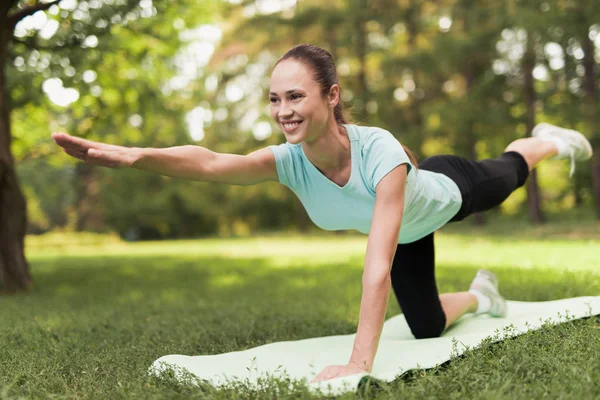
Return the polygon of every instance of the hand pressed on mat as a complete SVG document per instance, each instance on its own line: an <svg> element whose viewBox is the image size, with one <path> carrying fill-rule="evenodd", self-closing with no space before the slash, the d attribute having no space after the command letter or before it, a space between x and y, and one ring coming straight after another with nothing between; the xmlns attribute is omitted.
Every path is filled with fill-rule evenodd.
<svg viewBox="0 0 600 400"><path fill-rule="evenodd" d="M352 362L347 363L349 364L343 365L332 365L328 366L320 373L314 378L309 382L312 383L332 379L339 377L357 374L362 373L370 373L367 370Z"/></svg>

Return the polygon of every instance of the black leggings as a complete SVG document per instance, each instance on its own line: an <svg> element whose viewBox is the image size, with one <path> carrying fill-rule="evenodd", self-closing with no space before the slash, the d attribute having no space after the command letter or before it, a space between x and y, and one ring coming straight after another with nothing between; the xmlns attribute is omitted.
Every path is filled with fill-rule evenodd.
<svg viewBox="0 0 600 400"><path fill-rule="evenodd" d="M391 272L392 287L412 333L417 339L437 337L444 331L446 318L441 305L435 279L434 232L414 242L398 245L393 262ZM472 161L456 156L448 155L435 156L424 160L419 164L419 169L442 173L452 179L459 187L462 197L462 206L450 222L459 221L473 213L487 210L499 205L503 201L516 189L524 184L529 174L528 164L518 152L506 152L496 159Z"/></svg>

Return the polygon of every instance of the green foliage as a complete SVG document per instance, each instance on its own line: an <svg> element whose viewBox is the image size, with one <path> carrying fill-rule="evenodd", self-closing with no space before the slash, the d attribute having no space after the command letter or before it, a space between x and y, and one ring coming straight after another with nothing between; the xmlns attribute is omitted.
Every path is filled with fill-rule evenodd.
<svg viewBox="0 0 600 400"><path fill-rule="evenodd" d="M102 232L111 230L132 238L174 238L292 228L306 219L292 193L277 184L248 188L182 182L132 171L100 170L77 164L57 151L47 135L56 129L94 140L137 147L163 147L196 143L219 152L243 154L283 141L279 134L257 139L252 133L258 123L270 122L267 97L270 70L277 58L296 43L309 42L326 47L336 57L344 101L356 123L378 125L391 131L420 158L448 152L472 158L497 157L511 140L529 135L526 128L527 106L523 91L523 52L530 48L539 71L545 69L547 77L536 79L536 120L577 128L592 138L595 134L583 83L582 39L600 34L599 14L591 1L569 2L503 0L499 2L463 0L436 2L424 0L389 1L339 0L328 2L306 0L278 13L261 12L262 2L246 1L241 4L213 1L173 3L165 0L141 3L133 1L99 3L98 9L78 3L73 10L54 7L44 14L60 24L56 34L47 40L33 30L25 37L15 38L8 60L8 78L12 109L13 151L27 196L33 201L30 232L61 228ZM550 212L593 205L591 163L579 165L574 181L566 180L567 164L549 163L540 169L543 207ZM178 58L189 43L184 33L206 23L218 23L224 34L209 64L185 85L169 86L178 75ZM79 99L65 108L55 104L42 92L43 82L55 77L79 92ZM195 143L187 133L186 114L198 106L212 113L204 124L205 138ZM524 193L518 192L503 209L505 213L523 215L526 204ZM233 102L226 93L233 86L243 87L244 97ZM564 53L560 66L547 48ZM97 45L85 41L95 35Z"/></svg>
<svg viewBox="0 0 600 400"><path fill-rule="evenodd" d="M177 384L173 379L157 379L147 376L148 368L156 358L168 354L214 354L250 348L275 341L294 340L320 336L355 333L361 292L362 262L367 238L330 236L181 241L127 244L112 236L55 234L45 237L27 237L28 255L37 284L30 294L2 298L0 339L4 345L0 351L0 385L3 397L48 398L312 398L301 383L289 388L285 381L268 380L260 391L251 391L241 383L219 390L206 385L198 387ZM561 397L594 398L598 396L596 381L600 378L596 363L600 354L599 320L594 318L542 329L498 344L487 344L436 369L413 372L389 384L367 386L357 395L348 395L342 398L431 398L512 397L516 398ZM481 265L491 268L498 274L503 291L510 300L538 301L597 294L600 289L597 268L598 233L588 240L522 240L515 244L513 235L496 237L478 233L474 235L438 235L440 292L463 290ZM400 310L392 295L387 318L397 314Z"/></svg>
<svg viewBox="0 0 600 400"><path fill-rule="evenodd" d="M92 140L141 147L165 147L191 143L185 122L185 114L196 106L204 95L194 82L182 90L175 91L165 88L178 71L173 59L187 44L182 37L182 31L210 21L218 9L216 1L172 4L155 0L153 16L147 16L137 2L129 2L121 8L106 5L102 11L93 12L82 21L72 19L74 11L46 12L49 17L61 21L61 27L49 42L34 36L20 39L13 49L13 59L38 60L9 70L12 97L14 101L13 117L14 137L13 151L19 163L19 174L36 212L30 214L30 233L59 227L100 231L113 230L133 239L187 237L218 233L239 234L252 229L275 229L287 226L293 218L293 201L283 188L272 187L262 191L250 190L237 197L240 188L218 187L171 180L134 171L103 171L76 163L58 151L49 138L50 131L61 130ZM39 93L27 93L24 88L41 87L43 80L60 76L64 85L79 90L79 100L66 107L57 106ZM214 146L214 150L244 153L250 146L257 148L257 141L235 141ZM92 48L81 45L75 38L98 36L98 44ZM38 65L51 64L41 72ZM40 50L28 50L35 44Z"/></svg>
<svg viewBox="0 0 600 400"><path fill-rule="evenodd" d="M310 42L326 47L335 57L339 68L343 97L359 123L379 125L390 130L422 158L446 151L472 158L496 157L511 140L527 136L525 100L523 96L522 45L530 35L539 68L552 64L545 45L564 43L564 67L547 68L548 76L535 82L539 101L535 104L537 121L550 121L560 125L575 127L593 137L593 125L583 112L582 66L581 55L574 56L575 49L579 49L582 32L591 37L599 31L590 3L483 1L432 2L420 0L397 1L370 2L368 7L362 1L339 1L325 5L315 1L305 1L285 12L242 18L240 7L232 7L228 16L234 27L224 39L221 52L213 65L214 73L220 76L219 87L210 102L215 107L227 107L231 114L242 116L256 109L256 97L228 104L223 93L231 82L246 75L248 68L260 65L267 67L295 43ZM543 206L551 210L591 204L591 168L583 163L575 184L564 182L542 183ZM268 81L263 80L247 92L267 93ZM557 76L570 70L570 80ZM515 208L523 209L526 202L520 201ZM245 11L254 6L255 2L247 2ZM267 105L265 96L258 109ZM365 72L365 82L361 84L361 72ZM564 202L567 197L576 198L574 202ZM226 129L230 129L232 123L225 121ZM217 125L213 129L217 134L221 128Z"/></svg>

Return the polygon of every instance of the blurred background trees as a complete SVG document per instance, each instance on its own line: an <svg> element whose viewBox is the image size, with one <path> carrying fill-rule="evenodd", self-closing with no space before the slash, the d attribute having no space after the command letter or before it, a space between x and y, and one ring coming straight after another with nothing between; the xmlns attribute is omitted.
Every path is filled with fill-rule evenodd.
<svg viewBox="0 0 600 400"><path fill-rule="evenodd" d="M57 229L106 232L113 231L130 240L242 234L266 230L308 229L311 225L293 193L275 183L248 188L180 181L132 170L104 170L77 163L56 150L48 135L57 129L94 140L125 145L160 147L195 144L217 151L243 154L284 140L270 120L267 97L271 67L293 45L307 42L326 47L335 57L341 81L343 100L355 123L377 125L389 130L421 158L442 153L455 153L472 159L498 156L510 140L528 136L534 123L545 121L581 130L594 143L594 160L578 165L573 179L568 179L569 163L546 163L526 188L518 190L497 212L520 215L538 223L555 213L575 208L586 209L600 219L600 147L599 116L600 8L591 0L497 0L334 0L327 2L313 0L141 1L66 0L18 21L9 42L5 63L10 114L13 155L23 191L28 202L28 233L41 233ZM34 1L14 1L13 12L38 4Z"/></svg>

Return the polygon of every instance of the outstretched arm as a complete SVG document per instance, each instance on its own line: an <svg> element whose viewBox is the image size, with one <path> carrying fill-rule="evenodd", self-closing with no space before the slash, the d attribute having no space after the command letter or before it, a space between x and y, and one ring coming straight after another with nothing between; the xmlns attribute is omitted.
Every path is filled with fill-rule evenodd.
<svg viewBox="0 0 600 400"><path fill-rule="evenodd" d="M246 155L216 153L203 147L190 145L158 149L154 148L131 148L95 142L72 136L65 133L53 133L52 138L68 154L90 164L113 168L130 167L163 175L197 181L216 182L238 185L249 185L271 180L277 181L277 173L274 155L270 149L264 148Z"/></svg>
<svg viewBox="0 0 600 400"><path fill-rule="evenodd" d="M407 172L406 163L395 168L380 181L376 188L376 198L365 258L365 266L362 279L362 285L363 289L360 308L359 323L352 353L348 364L344 366L332 366L328 367L313 379L313 382L364 372L371 372L382 330L391 287L390 270L397 246L404 207L404 194Z"/></svg>

